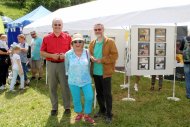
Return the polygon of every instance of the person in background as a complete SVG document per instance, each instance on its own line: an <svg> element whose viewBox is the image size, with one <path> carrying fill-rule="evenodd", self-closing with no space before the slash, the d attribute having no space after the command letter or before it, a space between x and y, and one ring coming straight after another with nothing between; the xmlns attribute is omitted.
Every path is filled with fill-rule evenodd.
<svg viewBox="0 0 190 127"><path fill-rule="evenodd" d="M8 50L7 39L7 35L3 34L1 34L0 39L0 90L4 90L5 89L6 81L6 80L8 76L8 69L11 64L10 58L9 56L10 52Z"/></svg>
<svg viewBox="0 0 190 127"><path fill-rule="evenodd" d="M156 80L156 75L152 75L151 84L151 88L149 89L153 91L155 87L154 88ZM158 75L159 81L158 80L159 84L158 82L159 86L159 90L158 88L159 92L162 88L163 79L163 75Z"/></svg>
<svg viewBox="0 0 190 127"><path fill-rule="evenodd" d="M106 122L109 123L112 121L112 115L113 117L112 110L112 102L111 83L111 79L113 72L114 74L116 60L118 59L118 53L116 45L114 40L105 36L104 35L104 25L102 24L95 24L94 27L94 32L96 36L97 39L92 41L89 46L89 50L91 58L92 64L92 71L96 89L97 95L97 99L99 106L99 112L93 116L96 118L99 117L106 116Z"/></svg>
<svg viewBox="0 0 190 127"><path fill-rule="evenodd" d="M68 82L72 97L74 106L74 110L77 114L76 118L75 119L76 121L80 121L84 116L84 120L88 122L93 124L95 122L89 115L92 111L93 97L93 93L91 77L90 72L90 56L88 50L84 49L84 39L82 35L80 34L74 34L73 37L72 41L72 45L73 49L69 50L66 54L65 65L66 71L66 75L68 75ZM84 109L84 114L82 114L81 94L81 89L83 93L85 99Z"/></svg>
<svg viewBox="0 0 190 127"><path fill-rule="evenodd" d="M12 55L13 53L11 60L12 58L12 70L13 76L11 80L10 89L11 93L12 92L16 91L14 89L14 87L16 83L17 76L19 75L20 79L20 85L21 83L20 88L20 90L23 90L24 88L24 76L22 67L21 63L21 59L19 54L21 49L19 45L16 43L14 43L11 45L12 49Z"/></svg>
<svg viewBox="0 0 190 127"><path fill-rule="evenodd" d="M135 79L134 89L137 93L138 91L138 87L140 79L140 76L137 76L136 74ZM128 76L126 76L126 84L124 85L119 85L123 88L122 89L128 88L129 87L128 80Z"/></svg>
<svg viewBox="0 0 190 127"><path fill-rule="evenodd" d="M64 114L67 115L71 114L70 105L70 92L66 75L65 74L65 65L64 61L65 57L65 53L71 49L71 41L72 41L71 37L67 34L63 32L62 33L63 27L63 21L59 18L54 18L52 22L53 33L51 33L44 37L43 40L41 48L41 56L45 57L47 62L47 63L48 83L50 92L50 98L52 106L51 115L52 116L57 116L58 112L58 101L57 88L59 83L60 85L60 89L62 96L64 108L65 109Z"/></svg>
<svg viewBox="0 0 190 127"><path fill-rule="evenodd" d="M32 38L33 38L31 44L31 66L32 66L31 68L32 72L32 76L31 80L37 79L36 78L36 73L39 72L39 75L38 80L40 80L41 79L43 74L42 59L40 55L40 50L42 43L42 39L39 37L37 35L35 31L34 31L30 33Z"/></svg>
<svg viewBox="0 0 190 127"><path fill-rule="evenodd" d="M19 55L20 55L21 62L24 75L25 84L28 85L29 85L29 81L30 82L28 79L27 74L27 69L26 64L28 61L27 55L28 49L28 44L26 43L26 39L24 34L19 34L17 37L19 43L20 49L21 47L20 51Z"/></svg>
<svg viewBox="0 0 190 127"><path fill-rule="evenodd" d="M188 37L184 37L184 39L183 39L180 47L180 51L177 51L183 54L184 68L185 77L186 91L186 96L189 100L190 98L190 36L186 36Z"/></svg>

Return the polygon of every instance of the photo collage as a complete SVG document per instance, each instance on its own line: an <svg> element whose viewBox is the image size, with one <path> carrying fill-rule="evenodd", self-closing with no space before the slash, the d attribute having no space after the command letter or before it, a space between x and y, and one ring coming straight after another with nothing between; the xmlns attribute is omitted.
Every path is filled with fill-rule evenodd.
<svg viewBox="0 0 190 127"><path fill-rule="evenodd" d="M149 65L150 49L150 29L148 28L139 28L138 31L138 70L149 70Z"/></svg>
<svg viewBox="0 0 190 127"><path fill-rule="evenodd" d="M159 28L155 29L155 52L154 65L154 69L157 70L165 70L166 58L166 29L162 28Z"/></svg>
<svg viewBox="0 0 190 127"><path fill-rule="evenodd" d="M138 70L149 70L150 62L150 29L148 28L138 28ZM155 35L154 46L155 44L154 50L155 48L154 55L154 69L157 70L165 70L166 58L166 29L160 28L156 28L155 31Z"/></svg>

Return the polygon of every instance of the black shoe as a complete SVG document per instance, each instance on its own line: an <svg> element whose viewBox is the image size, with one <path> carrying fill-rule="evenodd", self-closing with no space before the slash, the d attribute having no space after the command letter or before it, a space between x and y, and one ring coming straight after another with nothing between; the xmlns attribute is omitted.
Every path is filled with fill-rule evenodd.
<svg viewBox="0 0 190 127"><path fill-rule="evenodd" d="M36 79L36 77L31 77L30 81L31 79L31 81Z"/></svg>
<svg viewBox="0 0 190 127"><path fill-rule="evenodd" d="M41 80L42 78L43 77L39 77L38 80Z"/></svg>
<svg viewBox="0 0 190 127"><path fill-rule="evenodd" d="M51 110L51 116L57 116L58 115L58 111L56 110Z"/></svg>
<svg viewBox="0 0 190 127"><path fill-rule="evenodd" d="M64 115L70 115L71 114L71 110L70 109L66 109L64 112Z"/></svg>
<svg viewBox="0 0 190 127"><path fill-rule="evenodd" d="M106 120L105 120L107 124L110 124L112 121L112 117L106 117Z"/></svg>
<svg viewBox="0 0 190 127"><path fill-rule="evenodd" d="M105 114L105 113L99 111L99 112L94 115L94 118L103 117L107 116Z"/></svg>

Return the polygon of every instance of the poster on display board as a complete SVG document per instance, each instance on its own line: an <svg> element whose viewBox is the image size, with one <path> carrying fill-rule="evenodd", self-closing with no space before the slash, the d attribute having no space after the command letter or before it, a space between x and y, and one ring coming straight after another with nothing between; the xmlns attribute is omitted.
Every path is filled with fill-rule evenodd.
<svg viewBox="0 0 190 127"><path fill-rule="evenodd" d="M174 69L175 57L174 52L175 54L175 26L131 26L131 39L130 45L131 49L130 56L130 61L131 63L129 68L131 69L130 71L131 75L170 75L174 74Z"/></svg>

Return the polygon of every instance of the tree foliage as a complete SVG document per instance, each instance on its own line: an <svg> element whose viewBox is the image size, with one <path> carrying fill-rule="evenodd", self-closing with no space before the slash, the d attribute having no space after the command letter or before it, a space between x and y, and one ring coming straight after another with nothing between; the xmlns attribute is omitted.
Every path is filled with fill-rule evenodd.
<svg viewBox="0 0 190 127"><path fill-rule="evenodd" d="M41 5L50 10L50 11L54 11L60 8L66 7L79 4L91 1L92 0L30 0L30 3L28 0L27 5L28 6L26 6L28 10L29 11L30 11L36 8Z"/></svg>

